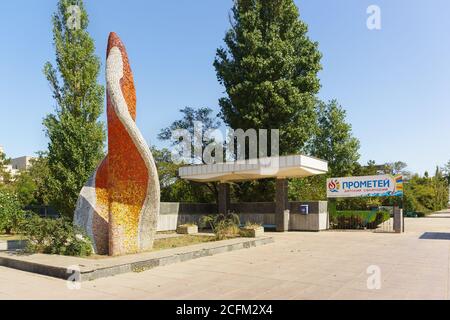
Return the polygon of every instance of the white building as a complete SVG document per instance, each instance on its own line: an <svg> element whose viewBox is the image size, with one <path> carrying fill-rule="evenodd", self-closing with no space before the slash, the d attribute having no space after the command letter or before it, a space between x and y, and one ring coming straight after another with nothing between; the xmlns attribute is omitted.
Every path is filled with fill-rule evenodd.
<svg viewBox="0 0 450 320"><path fill-rule="evenodd" d="M31 161L33 157L28 156L24 156L22 157L11 159L11 163L5 166L4 167L5 171L10 173L13 178L18 175L22 171L28 170L31 166ZM1 145L0 148L0 153L5 153L4 149ZM0 182L2 182L4 178L0 176Z"/></svg>

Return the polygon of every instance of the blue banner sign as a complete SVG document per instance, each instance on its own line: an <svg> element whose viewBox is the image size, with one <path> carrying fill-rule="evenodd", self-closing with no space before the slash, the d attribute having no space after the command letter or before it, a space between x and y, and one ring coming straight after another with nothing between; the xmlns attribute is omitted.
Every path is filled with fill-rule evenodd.
<svg viewBox="0 0 450 320"><path fill-rule="evenodd" d="M403 180L402 176L384 175L379 175L375 176L355 177L336 178L327 179L327 198L360 197L379 197L394 196L398 197L403 196Z"/></svg>

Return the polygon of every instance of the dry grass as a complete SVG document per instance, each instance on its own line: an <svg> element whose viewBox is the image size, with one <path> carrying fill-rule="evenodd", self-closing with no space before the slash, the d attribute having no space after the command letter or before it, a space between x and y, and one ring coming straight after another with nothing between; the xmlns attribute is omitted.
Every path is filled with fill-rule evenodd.
<svg viewBox="0 0 450 320"><path fill-rule="evenodd" d="M181 235L183 236L161 239L155 240L154 245L153 251L156 251L181 247L202 243L215 241L216 240L213 236L193 235Z"/></svg>

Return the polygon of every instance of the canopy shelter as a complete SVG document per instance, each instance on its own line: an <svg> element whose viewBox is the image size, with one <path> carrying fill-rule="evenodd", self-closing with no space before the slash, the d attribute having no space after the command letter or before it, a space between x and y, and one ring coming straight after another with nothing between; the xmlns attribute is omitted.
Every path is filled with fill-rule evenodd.
<svg viewBox="0 0 450 320"><path fill-rule="evenodd" d="M326 161L312 157L301 155L291 155L289 156L271 157L214 164L185 166L179 169L179 176L183 179L198 182L219 182L219 194L218 203L219 213L227 213L230 204L229 183L236 182L272 178L276 178L276 223L277 231L284 231L288 230L285 212L288 208L288 178L295 178L311 176L328 173L328 164Z"/></svg>

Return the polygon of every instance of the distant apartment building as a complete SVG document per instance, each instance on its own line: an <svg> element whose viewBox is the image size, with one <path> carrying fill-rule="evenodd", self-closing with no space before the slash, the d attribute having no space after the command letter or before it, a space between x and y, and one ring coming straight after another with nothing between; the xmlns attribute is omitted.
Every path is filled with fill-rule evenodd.
<svg viewBox="0 0 450 320"><path fill-rule="evenodd" d="M28 170L31 166L31 161L34 157L26 156L22 156L22 157L11 159L10 163L8 165L4 166L5 171L11 174L12 178L16 176L22 171ZM0 148L0 153L5 153L4 149L1 145ZM2 182L4 178L0 176L0 182Z"/></svg>
<svg viewBox="0 0 450 320"><path fill-rule="evenodd" d="M34 158L29 156L24 156L22 157L16 158L11 160L11 165L14 171L15 170L20 170L18 171L24 170L28 170L31 166L31 160Z"/></svg>

